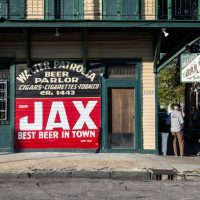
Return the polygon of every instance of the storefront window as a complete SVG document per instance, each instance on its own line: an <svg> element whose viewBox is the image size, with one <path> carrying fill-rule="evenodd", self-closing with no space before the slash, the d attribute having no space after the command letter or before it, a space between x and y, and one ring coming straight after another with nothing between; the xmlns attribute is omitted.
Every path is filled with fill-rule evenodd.
<svg viewBox="0 0 200 200"><path fill-rule="evenodd" d="M7 112L8 97L7 92L8 94L8 81L6 80L1 80L0 78L0 120L2 121L7 120L7 116L8 110Z"/></svg>

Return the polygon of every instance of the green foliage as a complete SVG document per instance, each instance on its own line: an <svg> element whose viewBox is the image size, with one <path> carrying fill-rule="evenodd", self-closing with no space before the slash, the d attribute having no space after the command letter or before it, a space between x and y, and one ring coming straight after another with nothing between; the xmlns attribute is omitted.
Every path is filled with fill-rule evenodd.
<svg viewBox="0 0 200 200"><path fill-rule="evenodd" d="M178 63L177 65L177 60L175 60L167 66L159 73L158 86L158 92L159 102L160 106L168 107L168 105L175 103L179 103L183 102L184 98L184 83L183 85L180 81L180 68Z"/></svg>

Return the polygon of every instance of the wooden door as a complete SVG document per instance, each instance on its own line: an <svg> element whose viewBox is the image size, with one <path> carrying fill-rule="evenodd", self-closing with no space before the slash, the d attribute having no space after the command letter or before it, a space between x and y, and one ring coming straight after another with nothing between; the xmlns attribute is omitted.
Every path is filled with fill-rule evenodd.
<svg viewBox="0 0 200 200"><path fill-rule="evenodd" d="M134 95L135 93L134 88L109 88L108 115L108 128L109 148L132 148L134 143L134 120L135 116L134 101Z"/></svg>

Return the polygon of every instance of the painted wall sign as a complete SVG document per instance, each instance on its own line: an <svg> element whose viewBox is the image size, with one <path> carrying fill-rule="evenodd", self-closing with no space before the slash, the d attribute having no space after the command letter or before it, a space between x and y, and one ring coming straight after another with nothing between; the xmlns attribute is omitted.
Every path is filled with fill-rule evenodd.
<svg viewBox="0 0 200 200"><path fill-rule="evenodd" d="M84 69L82 64L73 63L65 61L55 61L51 62L45 61L46 62L37 63L32 66L31 70L27 69L26 65L21 65L16 68L16 96L22 98L26 97L29 95L32 97L38 97L42 98L51 97L74 97L95 96L99 96L99 88L100 86L99 81L100 69L98 68L90 70L86 73L84 73Z"/></svg>
<svg viewBox="0 0 200 200"><path fill-rule="evenodd" d="M100 122L100 83L99 81L100 69L91 69L88 73L84 73L82 64L71 63L64 61L55 61L53 62L45 62L36 64L32 67L32 71L29 71L25 65L16 65L16 110L15 133L15 145L16 149L57 148L92 148L99 149Z"/></svg>
<svg viewBox="0 0 200 200"><path fill-rule="evenodd" d="M200 82L200 54L194 53L188 53L186 54L182 54L181 57L181 82L185 83L189 83Z"/></svg>

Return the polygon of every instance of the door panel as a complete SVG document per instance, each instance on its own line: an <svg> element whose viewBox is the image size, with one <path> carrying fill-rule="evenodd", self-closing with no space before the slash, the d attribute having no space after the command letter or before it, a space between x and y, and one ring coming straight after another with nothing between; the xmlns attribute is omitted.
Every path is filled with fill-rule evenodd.
<svg viewBox="0 0 200 200"><path fill-rule="evenodd" d="M134 128L134 93L135 93L133 88L109 88L108 115L108 120L109 148L133 148Z"/></svg>

